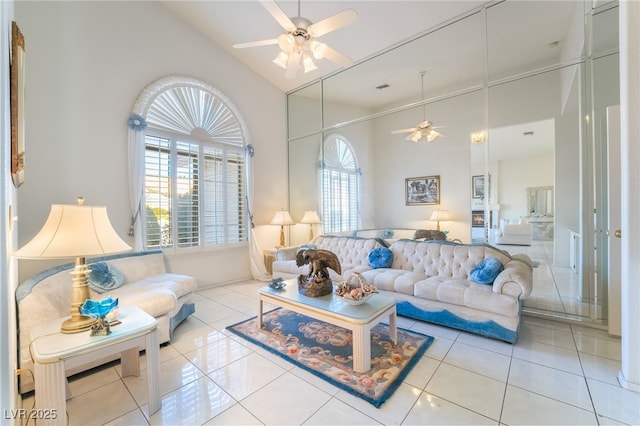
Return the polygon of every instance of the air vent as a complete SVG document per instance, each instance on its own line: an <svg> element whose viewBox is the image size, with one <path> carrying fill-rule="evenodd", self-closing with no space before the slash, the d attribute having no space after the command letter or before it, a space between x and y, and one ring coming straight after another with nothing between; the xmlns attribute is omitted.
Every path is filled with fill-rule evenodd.
<svg viewBox="0 0 640 426"><path fill-rule="evenodd" d="M380 90L385 89L389 87L390 87L390 85L385 83L383 84L382 84L378 86L376 86L376 89Z"/></svg>
<svg viewBox="0 0 640 426"><path fill-rule="evenodd" d="M534 135L534 132L532 131L526 131L528 132L524 132L523 135L526 136L530 136Z"/></svg>

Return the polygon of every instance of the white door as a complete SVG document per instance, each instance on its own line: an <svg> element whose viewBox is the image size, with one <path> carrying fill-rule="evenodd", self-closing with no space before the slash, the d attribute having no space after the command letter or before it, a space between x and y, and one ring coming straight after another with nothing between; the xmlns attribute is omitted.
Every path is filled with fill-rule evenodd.
<svg viewBox="0 0 640 426"><path fill-rule="evenodd" d="M608 270L608 330L610 334L621 336L621 240L615 233L621 229L621 161L620 138L620 106L607 107L607 139L608 161L608 209L609 213L608 234L608 257L609 261Z"/></svg>

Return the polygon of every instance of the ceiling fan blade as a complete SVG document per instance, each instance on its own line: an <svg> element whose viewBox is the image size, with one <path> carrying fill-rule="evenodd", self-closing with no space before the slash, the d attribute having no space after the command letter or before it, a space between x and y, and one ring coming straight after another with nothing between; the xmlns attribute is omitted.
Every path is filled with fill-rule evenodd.
<svg viewBox="0 0 640 426"><path fill-rule="evenodd" d="M274 0L261 0L260 3L273 17L282 27L287 32L295 31L297 28L293 22L275 2Z"/></svg>
<svg viewBox="0 0 640 426"><path fill-rule="evenodd" d="M330 60L335 63L343 67L347 67L352 64L352 60L348 57L341 53L330 47L325 45L322 56L323 57Z"/></svg>
<svg viewBox="0 0 640 426"><path fill-rule="evenodd" d="M357 20L358 15L356 11L352 9L346 9L316 23L309 26L307 30L312 37L318 37L347 25Z"/></svg>
<svg viewBox="0 0 640 426"><path fill-rule="evenodd" d="M256 47L270 45L278 44L278 40L277 38L275 39L268 39L259 41L240 43L234 44L233 47L238 49L243 48Z"/></svg>
<svg viewBox="0 0 640 426"><path fill-rule="evenodd" d="M394 130L389 133L393 134L410 133L418 129L416 128L408 128L406 129Z"/></svg>
<svg viewBox="0 0 640 426"><path fill-rule="evenodd" d="M285 75L287 79L293 79L295 76L297 72L300 63L301 57L301 55L296 53L292 53L289 57L286 68Z"/></svg>

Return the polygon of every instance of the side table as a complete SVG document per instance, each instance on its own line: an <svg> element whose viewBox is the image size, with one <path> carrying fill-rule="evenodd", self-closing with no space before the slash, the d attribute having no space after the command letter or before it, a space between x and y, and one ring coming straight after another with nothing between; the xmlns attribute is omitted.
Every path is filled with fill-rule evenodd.
<svg viewBox="0 0 640 426"><path fill-rule="evenodd" d="M37 420L38 425L66 425L66 403L68 386L65 371L94 360L120 353L122 376L139 375L139 351L146 348L148 385L148 408L150 416L161 408L159 343L158 338L157 323L154 318L135 306L121 306L119 318L122 323L111 327L112 333L106 336L91 336L89 331L70 334L60 333L60 325L67 318L62 318L34 328L32 332L31 352L34 362L36 412L44 414Z"/></svg>
<svg viewBox="0 0 640 426"><path fill-rule="evenodd" d="M271 248L269 249L265 249L263 252L265 266L269 274L273 273L272 265L275 260L276 252L277 252L277 248Z"/></svg>

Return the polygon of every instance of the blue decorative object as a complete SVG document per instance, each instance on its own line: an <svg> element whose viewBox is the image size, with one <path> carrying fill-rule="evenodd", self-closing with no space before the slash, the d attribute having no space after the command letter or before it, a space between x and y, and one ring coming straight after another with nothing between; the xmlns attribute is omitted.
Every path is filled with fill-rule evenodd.
<svg viewBox="0 0 640 426"><path fill-rule="evenodd" d="M390 229L385 229L380 231L378 236L379 238L388 239L393 238L394 234L394 231Z"/></svg>
<svg viewBox="0 0 640 426"><path fill-rule="evenodd" d="M146 129L147 125L145 118L138 114L132 113L128 120L128 127L135 131L141 131Z"/></svg>
<svg viewBox="0 0 640 426"><path fill-rule="evenodd" d="M250 158L254 156L254 147L250 144L249 143L246 147L246 151Z"/></svg>
<svg viewBox="0 0 640 426"><path fill-rule="evenodd" d="M279 290L285 287L287 285L286 284L281 277L276 277L278 278L273 278L271 282L269 284L270 287L274 289Z"/></svg>
<svg viewBox="0 0 640 426"><path fill-rule="evenodd" d="M477 283L487 285L492 284L498 275L504 268L503 264L495 258L491 257L488 257L474 267L470 272L469 276L471 280Z"/></svg>
<svg viewBox="0 0 640 426"><path fill-rule="evenodd" d="M369 263L371 267L375 269L382 268L387 268L391 267L393 260L393 252L389 248L385 247L379 247L374 249L369 253L368 258Z"/></svg>
<svg viewBox="0 0 640 426"><path fill-rule="evenodd" d="M116 289L124 284L125 279L122 273L105 262L96 262L88 265L90 271L88 275L89 287L99 293L104 293Z"/></svg>
<svg viewBox="0 0 640 426"><path fill-rule="evenodd" d="M113 310L118 304L118 299L116 298L109 297L99 302L88 298L79 309L81 314L84 315L96 318L97 320L95 324L91 326L91 336L101 335L103 336L111 334L110 323L105 318L107 314Z"/></svg>
<svg viewBox="0 0 640 426"><path fill-rule="evenodd" d="M113 309L118 305L118 298L113 299L113 298L109 296L101 301L96 301L88 298L80 308L81 314L89 316L96 318L103 318Z"/></svg>

